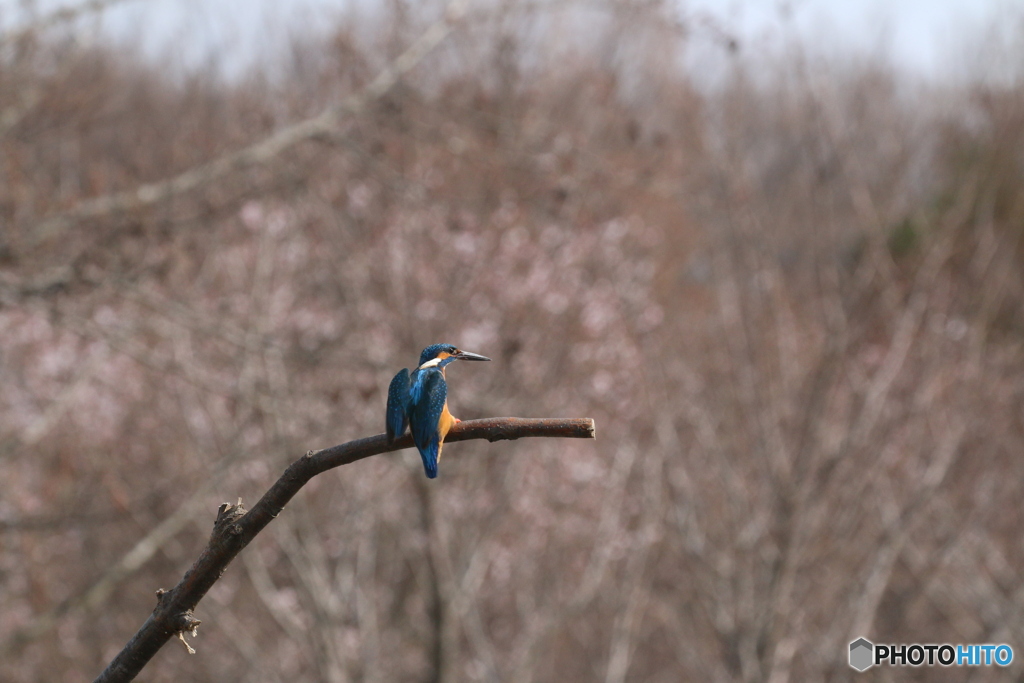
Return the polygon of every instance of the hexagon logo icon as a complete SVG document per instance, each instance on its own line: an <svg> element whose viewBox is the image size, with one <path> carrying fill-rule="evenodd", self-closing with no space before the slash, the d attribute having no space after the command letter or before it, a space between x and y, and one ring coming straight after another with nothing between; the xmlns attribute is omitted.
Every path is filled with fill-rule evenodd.
<svg viewBox="0 0 1024 683"><path fill-rule="evenodd" d="M862 637L850 643L849 648L849 665L861 673L873 665L873 643Z"/></svg>

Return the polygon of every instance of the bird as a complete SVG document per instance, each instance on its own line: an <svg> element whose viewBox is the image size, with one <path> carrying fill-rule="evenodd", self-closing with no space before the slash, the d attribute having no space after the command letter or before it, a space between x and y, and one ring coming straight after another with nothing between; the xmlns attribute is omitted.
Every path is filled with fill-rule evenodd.
<svg viewBox="0 0 1024 683"><path fill-rule="evenodd" d="M460 350L454 345L441 343L428 346L421 353L418 366L410 373L408 369L403 369L396 374L389 385L386 418L386 437L388 446L404 434L408 426L412 434L414 442L421 456L427 477L432 479L438 476L438 466L444 439L453 425L460 421L449 413L447 402L447 387L444 372L446 365L457 360L480 361L490 361L485 356Z"/></svg>

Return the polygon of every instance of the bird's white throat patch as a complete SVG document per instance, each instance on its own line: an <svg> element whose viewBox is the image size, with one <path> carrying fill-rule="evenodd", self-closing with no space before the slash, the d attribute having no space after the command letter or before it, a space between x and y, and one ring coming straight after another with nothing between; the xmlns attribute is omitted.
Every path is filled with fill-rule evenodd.
<svg viewBox="0 0 1024 683"><path fill-rule="evenodd" d="M424 369L438 366L442 360L439 358L435 358L426 362L419 367L419 369Z"/></svg>

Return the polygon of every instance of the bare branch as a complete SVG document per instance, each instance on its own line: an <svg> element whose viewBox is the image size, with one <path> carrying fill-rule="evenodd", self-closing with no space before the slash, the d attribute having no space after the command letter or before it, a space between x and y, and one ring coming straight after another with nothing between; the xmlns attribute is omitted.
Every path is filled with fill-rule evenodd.
<svg viewBox="0 0 1024 683"><path fill-rule="evenodd" d="M100 675L95 682L131 681L169 638L193 629L198 624L191 611L220 577L231 560L264 528L283 511L284 507L311 478L328 470L382 453L408 448L413 445L411 435L406 435L388 446L385 435L379 434L318 451L311 451L291 464L279 479L249 512L240 505L222 504L209 543L195 563L171 591L158 591L158 605L140 629ZM446 443L479 438L494 441L533 437L595 438L595 424L590 418L488 418L457 423L446 437Z"/></svg>
<svg viewBox="0 0 1024 683"><path fill-rule="evenodd" d="M232 172L267 163L297 144L336 131L341 115L359 113L371 102L385 94L398 82L399 78L417 65L448 36L465 11L466 0L452 0L440 19L429 27L402 53L361 90L344 99L341 103L327 108L318 115L282 129L256 143L185 171L173 177L142 185L134 189L109 194L83 201L67 211L48 218L38 225L34 239L37 244L64 230L74 221L102 216L150 206L171 197L197 188Z"/></svg>

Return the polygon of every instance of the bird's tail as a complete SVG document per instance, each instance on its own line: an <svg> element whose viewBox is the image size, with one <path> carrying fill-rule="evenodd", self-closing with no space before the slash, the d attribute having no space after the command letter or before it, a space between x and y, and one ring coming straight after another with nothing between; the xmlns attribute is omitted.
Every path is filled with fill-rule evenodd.
<svg viewBox="0 0 1024 683"><path fill-rule="evenodd" d="M441 444L440 439L432 439L425 448L419 449L425 470L426 476L431 479L438 477L438 465L441 449Z"/></svg>

